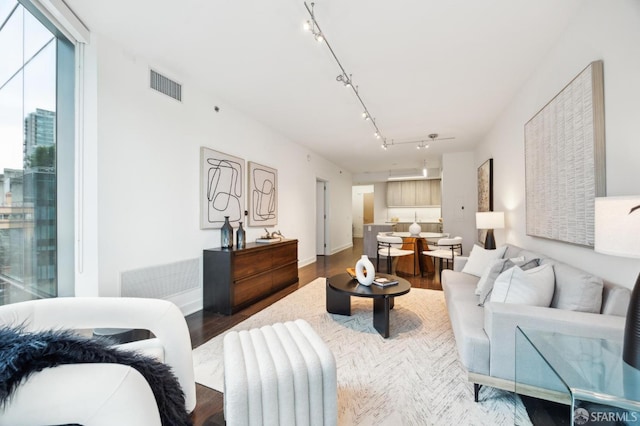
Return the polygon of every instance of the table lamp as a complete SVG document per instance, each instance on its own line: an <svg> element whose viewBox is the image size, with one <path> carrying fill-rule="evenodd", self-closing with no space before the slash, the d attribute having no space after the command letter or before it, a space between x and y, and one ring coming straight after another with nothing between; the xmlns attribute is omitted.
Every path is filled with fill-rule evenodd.
<svg viewBox="0 0 640 426"><path fill-rule="evenodd" d="M623 257L640 258L640 196L631 196L627 197L599 197L595 199L595 251L600 253ZM639 274L632 292L627 312L627 316L624 334L623 353L624 362L640 371L640 276Z"/></svg>
<svg viewBox="0 0 640 426"><path fill-rule="evenodd" d="M493 231L496 229L500 229L504 228L504 212L476 212L476 229L487 229L487 234L485 239L484 248L487 249L496 249L496 245Z"/></svg>

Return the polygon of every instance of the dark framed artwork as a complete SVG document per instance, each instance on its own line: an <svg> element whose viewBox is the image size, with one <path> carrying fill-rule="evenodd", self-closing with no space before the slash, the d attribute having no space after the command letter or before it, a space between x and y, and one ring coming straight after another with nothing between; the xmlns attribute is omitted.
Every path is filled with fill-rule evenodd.
<svg viewBox="0 0 640 426"><path fill-rule="evenodd" d="M200 229L220 229L224 223L224 217L229 215L229 220L232 225L242 221L244 214L245 199L244 184L245 163L243 159L201 146L200 155Z"/></svg>
<svg viewBox="0 0 640 426"><path fill-rule="evenodd" d="M493 160L491 157L481 165L478 169L477 183L478 187L478 205L477 212L486 212L493 211ZM487 230L481 229L483 230L478 230L478 242L484 244L486 237Z"/></svg>
<svg viewBox="0 0 640 426"><path fill-rule="evenodd" d="M530 120L525 124L526 228L527 235L594 247L595 198L606 194L605 175L605 150L603 61L595 61L590 64L550 101Z"/></svg>
<svg viewBox="0 0 640 426"><path fill-rule="evenodd" d="M277 170L273 168L253 162L248 162L248 168L249 172L248 176L248 189L249 205L248 226L257 226L261 227L268 226L273 226L277 224L278 214L278 191Z"/></svg>

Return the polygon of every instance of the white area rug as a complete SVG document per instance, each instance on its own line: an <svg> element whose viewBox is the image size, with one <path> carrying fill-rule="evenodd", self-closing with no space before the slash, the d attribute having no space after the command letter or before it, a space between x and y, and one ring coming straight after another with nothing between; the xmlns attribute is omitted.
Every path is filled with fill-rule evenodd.
<svg viewBox="0 0 640 426"><path fill-rule="evenodd" d="M248 329L299 318L307 320L333 351L337 361L339 425L496 425L531 424L519 398L508 392L487 387L482 387L479 404L473 401L473 385L468 382L466 370L459 362L454 339L445 306L443 292L414 288L406 295L396 298L395 306L390 315L391 336L385 340L374 328L372 322L372 300L352 296L352 317L328 314L325 308L325 278L319 278L237 325L232 330ZM224 335L220 335L193 350L196 382L223 392L222 342Z"/></svg>

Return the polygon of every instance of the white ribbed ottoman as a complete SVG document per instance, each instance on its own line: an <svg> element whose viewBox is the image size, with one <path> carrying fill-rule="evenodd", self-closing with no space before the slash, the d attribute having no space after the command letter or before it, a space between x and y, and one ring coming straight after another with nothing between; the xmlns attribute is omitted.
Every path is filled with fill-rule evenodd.
<svg viewBox="0 0 640 426"><path fill-rule="evenodd" d="M324 342L306 321L300 319L293 322L278 323L260 328L236 332L229 332L224 338L224 414L227 425L337 425L337 383L335 358Z"/></svg>

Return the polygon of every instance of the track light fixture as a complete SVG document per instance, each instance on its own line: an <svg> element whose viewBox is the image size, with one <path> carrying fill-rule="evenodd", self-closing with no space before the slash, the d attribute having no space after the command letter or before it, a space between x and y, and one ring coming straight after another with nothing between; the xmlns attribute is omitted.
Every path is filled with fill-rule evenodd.
<svg viewBox="0 0 640 426"><path fill-rule="evenodd" d="M310 13L311 17L311 20L306 20L303 25L304 31L310 31L313 35L316 40L321 43L324 39L324 37L315 20L313 11L313 7L314 3L311 3L311 9ZM308 7L307 8L309 11Z"/></svg>
<svg viewBox="0 0 640 426"><path fill-rule="evenodd" d="M413 141L396 142L392 141L390 145L398 145L413 144L417 144L415 148L419 150L421 149L425 149L429 148L430 144L427 144L425 140L411 140ZM454 137L439 138L437 133L432 133L428 135L431 142L446 140L451 140L456 138Z"/></svg>
<svg viewBox="0 0 640 426"><path fill-rule="evenodd" d="M345 87L351 87L351 73L348 78L346 75L342 74L341 74L336 77L336 80L343 83Z"/></svg>
<svg viewBox="0 0 640 426"><path fill-rule="evenodd" d="M359 93L358 87L353 84L352 74L348 74L339 60L319 26L314 13L314 2L310 2L310 7L305 1L304 4L310 16L310 20L307 20L303 25L306 31L310 31L318 42L324 41L326 45L340 69L341 73L336 78L337 81L343 83L345 87L351 88L357 99L360 103L364 110L362 115L364 119L370 122L374 128L375 132L374 134L377 139L382 138L382 133L378 127L374 117L373 119ZM386 150L386 141L382 146Z"/></svg>

